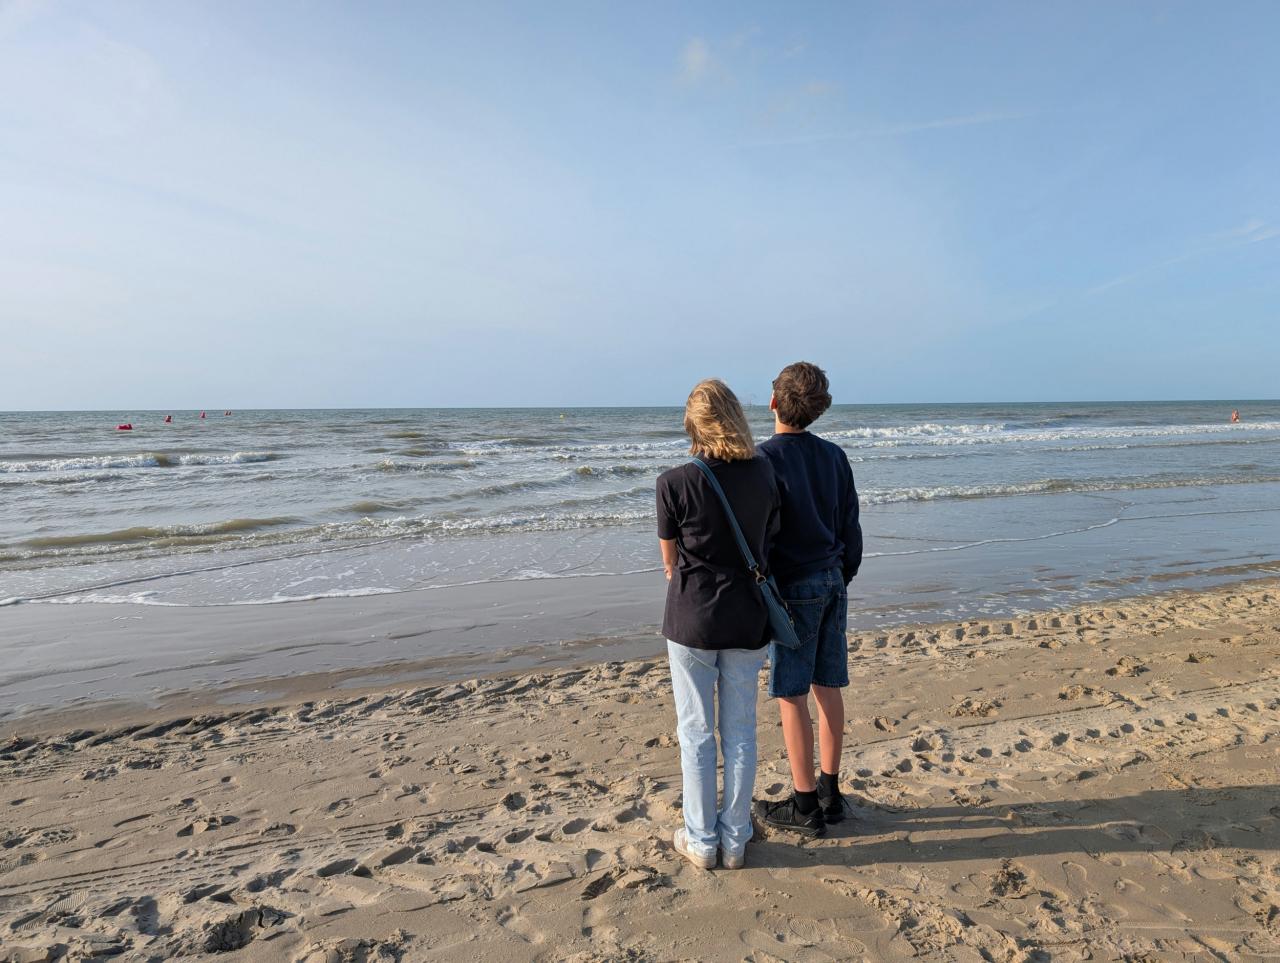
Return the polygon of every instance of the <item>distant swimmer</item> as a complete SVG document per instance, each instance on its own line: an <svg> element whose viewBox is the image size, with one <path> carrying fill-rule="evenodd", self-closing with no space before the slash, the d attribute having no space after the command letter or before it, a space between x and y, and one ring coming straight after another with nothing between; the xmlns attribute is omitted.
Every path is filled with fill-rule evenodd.
<svg viewBox="0 0 1280 963"><path fill-rule="evenodd" d="M224 416L229 416L233 413L229 410L225 410L227 411L224 411Z"/></svg>
<svg viewBox="0 0 1280 963"><path fill-rule="evenodd" d="M1231 416L1231 423L1235 424L1240 422L1240 416L1238 410L1233 410Z"/></svg>
<svg viewBox="0 0 1280 963"><path fill-rule="evenodd" d="M169 424L167 423L172 423L172 414L167 414L164 419L164 423Z"/></svg>
<svg viewBox="0 0 1280 963"><path fill-rule="evenodd" d="M131 423L123 423L117 425L116 428L117 431L130 431L134 429Z"/></svg>
<svg viewBox="0 0 1280 963"><path fill-rule="evenodd" d="M206 417L206 412L202 411L199 416L200 419L205 419Z"/></svg>

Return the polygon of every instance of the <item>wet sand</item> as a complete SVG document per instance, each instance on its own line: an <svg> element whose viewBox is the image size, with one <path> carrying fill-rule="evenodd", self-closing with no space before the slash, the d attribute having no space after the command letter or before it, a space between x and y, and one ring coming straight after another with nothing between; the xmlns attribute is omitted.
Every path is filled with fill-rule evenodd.
<svg viewBox="0 0 1280 963"><path fill-rule="evenodd" d="M117 710L111 726L45 716L0 724L0 959L176 958L272 961L449 960L1267 960L1280 952L1280 584L1273 580L1195 594L1181 593L1009 620L984 620L852 634L845 775L854 817L817 842L770 833L752 843L744 871L698 871L674 854L668 842L679 817L680 777L667 670L661 659L640 659L260 706ZM775 708L762 696L760 795L780 795L787 783Z"/></svg>
<svg viewBox="0 0 1280 963"><path fill-rule="evenodd" d="M167 606L131 604L93 605L24 604L0 609L0 720L36 710L90 709L106 699L161 704L175 700L260 699L283 693L313 693L335 685L358 685L363 679L455 679L506 669L657 653L664 644L657 632L665 584L659 571L628 575L464 585L425 591L265 605Z"/></svg>
<svg viewBox="0 0 1280 963"><path fill-rule="evenodd" d="M464 584L360 597L322 598L278 604L181 605L28 603L0 606L0 722L39 712L78 709L92 719L105 703L142 704L152 707L244 703L318 697L334 689L363 691L393 684L452 681L514 669L652 657L666 650L658 631L666 586L659 571ZM1112 562L1098 563L1065 544L1032 569L1021 547L1008 554L996 545L977 574L951 552L874 559L865 565L851 591L851 627L886 632L906 621L1007 618L1051 607L1110 604L1112 598L1178 590L1207 590L1280 573L1274 550L1238 555L1206 550L1201 556L1157 565L1148 558L1142 579L1107 577ZM1142 542L1119 540L1105 555L1141 553ZM1256 541L1267 541L1258 515L1239 515L1253 520Z"/></svg>

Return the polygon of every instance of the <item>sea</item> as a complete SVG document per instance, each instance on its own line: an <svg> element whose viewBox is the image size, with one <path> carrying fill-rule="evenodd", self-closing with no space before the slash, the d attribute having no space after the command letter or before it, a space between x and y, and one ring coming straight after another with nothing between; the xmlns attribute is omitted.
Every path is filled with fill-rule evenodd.
<svg viewBox="0 0 1280 963"><path fill-rule="evenodd" d="M658 570L653 490L657 474L689 458L679 407L656 408L295 410L52 412L0 413L0 606L283 606L320 598L432 592L449 586L575 580L573 590L589 608L595 579ZM834 406L813 428L847 454L858 488L867 548L862 572L850 591L854 626L1006 614L1181 587L1200 587L1280 571L1280 402L1195 402ZM758 441L772 433L770 412L758 406L747 411Z"/></svg>

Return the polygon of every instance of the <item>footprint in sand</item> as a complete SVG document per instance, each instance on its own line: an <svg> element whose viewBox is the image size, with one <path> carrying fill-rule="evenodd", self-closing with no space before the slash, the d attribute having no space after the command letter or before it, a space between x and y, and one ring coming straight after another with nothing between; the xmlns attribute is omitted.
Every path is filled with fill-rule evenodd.
<svg viewBox="0 0 1280 963"><path fill-rule="evenodd" d="M239 821L237 816L208 814L188 823L177 831L176 835L182 837L196 835L215 830L227 825L231 825Z"/></svg>
<svg viewBox="0 0 1280 963"><path fill-rule="evenodd" d="M289 914L268 906L260 906L240 911L206 925L198 941L199 948L208 953L227 952L244 948L261 935L263 931L279 926L289 918Z"/></svg>
<svg viewBox="0 0 1280 963"><path fill-rule="evenodd" d="M1088 697L1096 697L1105 694L1103 691L1090 686L1076 684L1064 687L1059 691L1058 698L1061 700L1073 701Z"/></svg>
<svg viewBox="0 0 1280 963"><path fill-rule="evenodd" d="M913 752L920 753L924 753L940 749L943 745L943 740L937 733L922 733L913 740L911 747Z"/></svg>
<svg viewBox="0 0 1280 963"><path fill-rule="evenodd" d="M1148 667L1140 660L1131 656L1122 656L1115 666L1107 669L1106 674L1113 677L1132 677L1149 671Z"/></svg>
<svg viewBox="0 0 1280 963"><path fill-rule="evenodd" d="M951 708L950 714L955 717L968 716L986 718L996 715L999 709L1003 704L1001 700L997 699L984 700L967 697Z"/></svg>
<svg viewBox="0 0 1280 963"><path fill-rule="evenodd" d="M500 908L494 919L500 926L531 944L540 944L546 941L546 936L530 922L521 915L520 908L514 905Z"/></svg>
<svg viewBox="0 0 1280 963"><path fill-rule="evenodd" d="M1006 859L1002 861L1000 868L991 878L988 889L992 896L1001 898L1020 899L1031 893L1031 886L1025 871L1010 860Z"/></svg>
<svg viewBox="0 0 1280 963"><path fill-rule="evenodd" d="M526 807L527 801L525 796L519 792L511 792L502 798L501 804L508 812L516 812Z"/></svg>
<svg viewBox="0 0 1280 963"><path fill-rule="evenodd" d="M607 871L586 885L583 890L580 898L585 901L594 900L613 887L615 879L612 871Z"/></svg>
<svg viewBox="0 0 1280 963"><path fill-rule="evenodd" d="M676 739L669 734L665 734L649 739L643 744L647 748L669 748L676 745Z"/></svg>
<svg viewBox="0 0 1280 963"><path fill-rule="evenodd" d="M377 963L400 960L409 935L402 930L396 930L389 939L382 940L355 937L312 942L304 953L297 958L297 963Z"/></svg>

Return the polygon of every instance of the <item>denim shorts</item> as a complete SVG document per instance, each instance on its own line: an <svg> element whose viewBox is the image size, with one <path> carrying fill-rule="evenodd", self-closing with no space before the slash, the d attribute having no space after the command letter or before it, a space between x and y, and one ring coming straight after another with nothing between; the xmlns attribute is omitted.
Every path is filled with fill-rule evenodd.
<svg viewBox="0 0 1280 963"><path fill-rule="evenodd" d="M791 613L801 644L798 649L790 649L771 642L769 649L770 661L769 693L774 699L806 695L813 684L833 688L847 687L849 683L847 656L847 589L840 568L833 568L779 584L780 591Z"/></svg>

